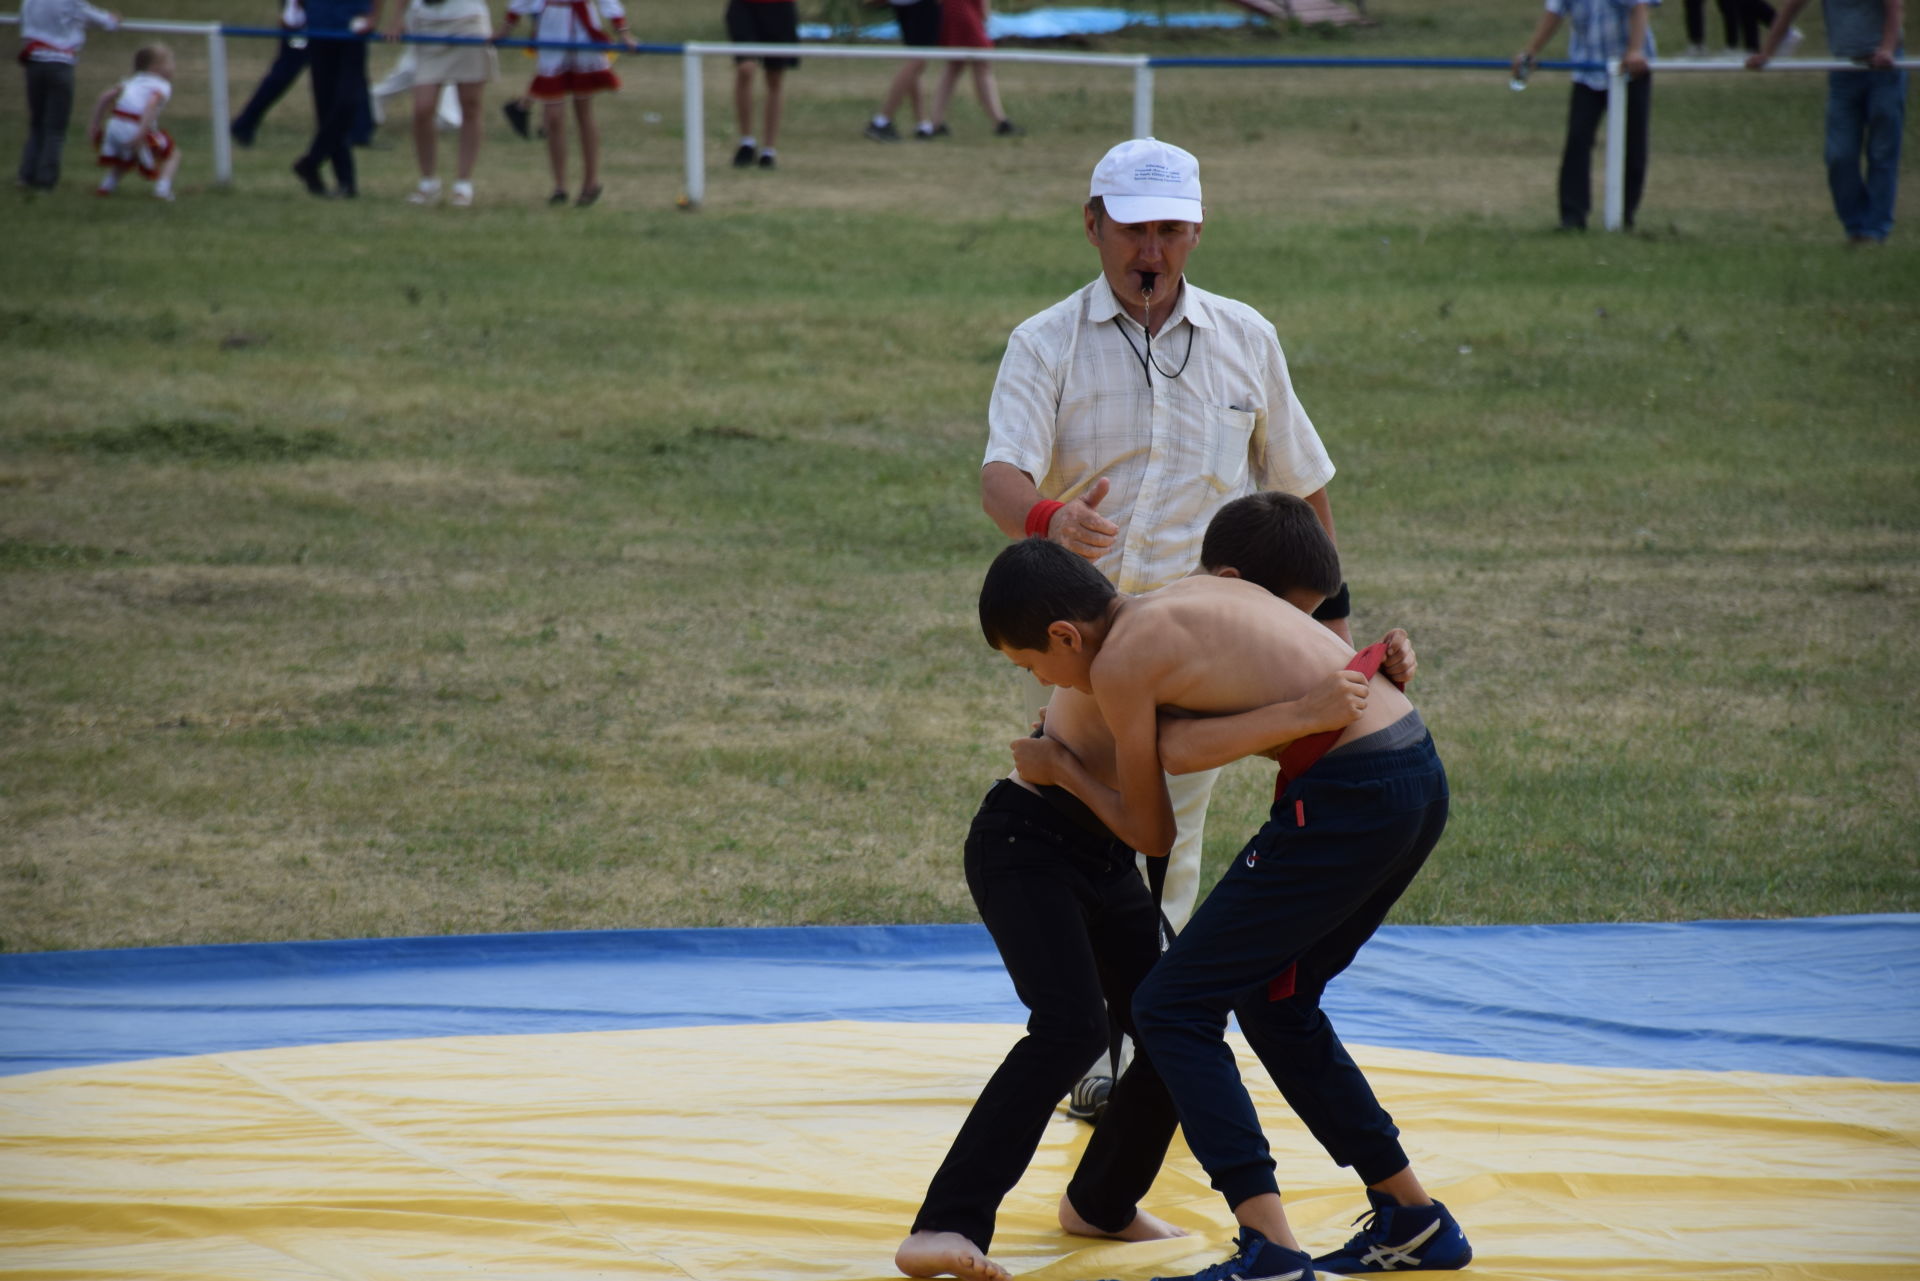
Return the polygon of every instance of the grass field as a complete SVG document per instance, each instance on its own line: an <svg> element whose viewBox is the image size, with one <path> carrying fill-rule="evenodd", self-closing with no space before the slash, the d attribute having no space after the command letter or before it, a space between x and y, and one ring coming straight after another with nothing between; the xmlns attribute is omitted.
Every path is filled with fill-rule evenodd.
<svg viewBox="0 0 1920 1281"><path fill-rule="evenodd" d="M976 506L985 403L1008 329L1095 273L1077 224L1086 171L1129 119L1125 76L1021 67L1000 76L1024 139L993 140L964 100L950 145L878 147L858 135L892 68L811 60L797 73L779 173L728 170L725 66L709 64L709 203L679 213L679 81L673 60L623 59L629 89L603 105L610 191L595 210L547 210L544 157L492 114L475 210L408 208L411 160L398 125L364 158L359 202L312 201L286 172L311 118L303 98L281 104L227 192L208 189L203 55L186 41L171 127L188 151L180 203L92 198L84 142L69 140L65 189L0 212L0 945L11 950L465 931L970 919L958 843L1021 718L1014 673L977 638L972 593L1000 538ZM1423 653L1417 694L1449 762L1457 804L1448 840L1395 919L1463 923L1797 915L1919 909L1915 627L1920 553L1920 269L1910 224L1882 251L1846 250L1823 190L1818 76L1666 77L1656 91L1653 168L1638 235L1550 233L1564 92L1556 76L1514 95L1498 73L1166 72L1159 77L1157 131L1202 156L1211 214L1191 278L1257 306L1279 327L1301 395L1341 469L1331 491L1362 630L1409 626ZM1101 48L1506 56L1532 23L1530 5L1396 0L1367 31L1115 37ZM1266 771L1238 766L1215 799L1208 855L1218 865L1258 820ZM718 3L636 10L643 39L719 38ZM80 92L90 102L134 44L123 34L90 42ZM270 50L235 41L236 103ZM15 154L23 118L15 89L0 107L0 149ZM212 0L180 0L164 17L233 17Z"/></svg>

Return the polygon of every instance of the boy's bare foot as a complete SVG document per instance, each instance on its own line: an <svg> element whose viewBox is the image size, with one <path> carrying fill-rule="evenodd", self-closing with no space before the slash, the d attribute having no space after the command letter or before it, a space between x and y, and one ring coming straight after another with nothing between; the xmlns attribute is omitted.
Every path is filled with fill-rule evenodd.
<svg viewBox="0 0 1920 1281"><path fill-rule="evenodd" d="M895 1258L896 1267L906 1276L925 1278L951 1276L966 1281L1012 1281L1013 1274L993 1261L971 1241L958 1233L921 1231L911 1234L898 1248Z"/></svg>
<svg viewBox="0 0 1920 1281"><path fill-rule="evenodd" d="M1183 1237L1189 1234L1187 1230L1166 1222L1143 1210L1136 1210L1134 1219L1123 1229L1117 1232L1107 1232L1091 1224L1078 1214L1067 1195L1063 1194L1059 1203L1059 1222L1064 1230L1075 1235L1105 1237L1132 1242Z"/></svg>

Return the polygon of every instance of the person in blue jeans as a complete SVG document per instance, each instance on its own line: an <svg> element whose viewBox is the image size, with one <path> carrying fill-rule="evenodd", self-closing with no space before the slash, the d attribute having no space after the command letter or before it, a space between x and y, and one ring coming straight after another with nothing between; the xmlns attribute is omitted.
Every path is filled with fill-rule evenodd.
<svg viewBox="0 0 1920 1281"><path fill-rule="evenodd" d="M1822 0L1831 56L1855 62L1860 69L1830 72L1826 118L1825 159L1830 190L1837 214L1852 246L1883 244L1893 226L1908 76L1893 64L1902 57L1903 0ZM1759 50L1746 61L1750 70L1762 70L1788 36L1794 16L1805 6L1807 0L1785 0Z"/></svg>

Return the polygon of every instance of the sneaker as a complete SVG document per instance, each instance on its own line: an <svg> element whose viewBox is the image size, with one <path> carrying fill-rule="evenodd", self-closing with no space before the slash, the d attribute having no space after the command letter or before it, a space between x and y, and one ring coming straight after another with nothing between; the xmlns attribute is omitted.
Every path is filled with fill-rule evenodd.
<svg viewBox="0 0 1920 1281"><path fill-rule="evenodd" d="M256 131L250 128L246 128L236 122L230 126L229 132L231 138L234 143L244 148L249 148L253 146L256 138Z"/></svg>
<svg viewBox="0 0 1920 1281"><path fill-rule="evenodd" d="M914 136L916 141L925 141L949 137L950 133L949 127L943 124L929 127L921 126L916 128Z"/></svg>
<svg viewBox="0 0 1920 1281"><path fill-rule="evenodd" d="M1373 1209L1354 1221L1364 1225L1340 1250L1312 1259L1313 1265L1332 1273L1348 1275L1417 1270L1448 1270L1464 1268L1472 1259L1472 1250L1457 1222L1439 1201L1429 1206L1404 1206L1370 1189L1367 1195Z"/></svg>
<svg viewBox="0 0 1920 1281"><path fill-rule="evenodd" d="M1269 1241L1255 1229L1244 1226L1236 1240L1238 1250L1231 1258L1189 1274L1177 1277L1156 1277L1152 1281L1315 1281L1315 1264L1304 1252L1291 1250Z"/></svg>
<svg viewBox="0 0 1920 1281"><path fill-rule="evenodd" d="M472 207L475 197L473 185L470 181L456 181L453 185L451 190L450 205L457 208L467 208Z"/></svg>
<svg viewBox="0 0 1920 1281"><path fill-rule="evenodd" d="M1790 29L1783 39L1776 53L1776 57L1792 57L1798 50L1804 41L1804 34L1796 27Z"/></svg>
<svg viewBox="0 0 1920 1281"><path fill-rule="evenodd" d="M1684 48L1683 58L1694 60L1705 60L1708 56L1708 51L1705 45L1701 43L1690 43Z"/></svg>
<svg viewBox="0 0 1920 1281"><path fill-rule="evenodd" d="M1025 131L1010 120L1004 119L997 123L993 131L996 136L1022 136Z"/></svg>
<svg viewBox="0 0 1920 1281"><path fill-rule="evenodd" d="M771 151L764 151L759 155L757 163L759 168L763 170L774 170L777 166L777 159L775 153Z"/></svg>
<svg viewBox="0 0 1920 1281"><path fill-rule="evenodd" d="M870 121L865 127L864 132L865 137L878 142L897 142L902 140L897 128L892 123L880 124Z"/></svg>
<svg viewBox="0 0 1920 1281"><path fill-rule="evenodd" d="M740 168L752 167L756 159L756 149L752 143L743 143L737 148L732 160L733 167Z"/></svg>
<svg viewBox="0 0 1920 1281"><path fill-rule="evenodd" d="M1066 1112L1071 1117L1097 1126L1107 1107L1114 1081L1110 1075L1087 1075L1076 1083L1068 1098Z"/></svg>
<svg viewBox="0 0 1920 1281"><path fill-rule="evenodd" d="M567 205L569 198L569 193L563 188L557 188L548 196L547 205L555 207Z"/></svg>
<svg viewBox="0 0 1920 1281"><path fill-rule="evenodd" d="M584 208L592 206L602 194L603 188L600 184L587 188L583 188L575 202L576 207Z"/></svg>
<svg viewBox="0 0 1920 1281"><path fill-rule="evenodd" d="M428 179L424 178L419 180L416 189L406 197L407 202L414 205L423 206L437 204L441 198L442 186L441 181L436 178Z"/></svg>
<svg viewBox="0 0 1920 1281"><path fill-rule="evenodd" d="M531 139L531 113L521 102L511 100L502 104L502 112L515 133L522 139Z"/></svg>

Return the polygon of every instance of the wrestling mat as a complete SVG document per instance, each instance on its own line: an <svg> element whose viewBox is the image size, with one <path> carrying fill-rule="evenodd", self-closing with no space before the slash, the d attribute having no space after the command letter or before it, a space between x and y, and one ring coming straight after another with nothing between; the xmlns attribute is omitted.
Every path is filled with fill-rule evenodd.
<svg viewBox="0 0 1920 1281"><path fill-rule="evenodd" d="M864 1281L885 1277L931 1171L1022 1018L984 931L972 926L744 931L653 931L0 956L0 1271L0 1278L204 1281L658 1278L679 1281ZM1331 1013L1399 1123L1423 1177L1466 1226L1481 1281L1915 1280L1920 1268L1920 915L1791 921L1552 927L1388 927L1328 994ZM1195 1235L1146 1245L1097 1244L1059 1232L1052 1211L1087 1130L1060 1115L1002 1215L994 1256L1035 1281L1180 1273L1227 1254L1229 1216L1178 1146L1148 1205ZM1332 1249L1365 1207L1359 1186L1303 1133L1242 1045L1242 1065L1268 1122L1294 1226L1310 1249Z"/></svg>

